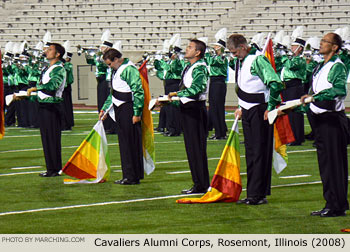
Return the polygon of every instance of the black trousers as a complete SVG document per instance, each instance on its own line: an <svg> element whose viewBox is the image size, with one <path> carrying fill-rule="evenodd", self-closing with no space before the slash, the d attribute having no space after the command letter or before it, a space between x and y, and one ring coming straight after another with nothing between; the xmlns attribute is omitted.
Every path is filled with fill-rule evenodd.
<svg viewBox="0 0 350 252"><path fill-rule="evenodd" d="M288 114L289 119L290 123L295 139L295 143L300 144L304 142L305 141L304 126L304 117L303 113L291 111ZM289 101L295 99L300 99L300 98L304 93L304 89L301 80L297 79L295 79L285 82L287 88L282 91L282 96L284 100L285 101Z"/></svg>
<svg viewBox="0 0 350 252"><path fill-rule="evenodd" d="M180 108L181 120L185 146L188 160L193 182L195 187L199 189L207 189L209 186L209 177L207 155L207 150L206 152L207 144L207 113L205 103L205 101L195 101L193 102L189 102L185 104L180 103Z"/></svg>
<svg viewBox="0 0 350 252"><path fill-rule="evenodd" d="M61 148L61 123L60 108L60 104L54 103L39 103L39 120L41 137L45 159L47 171L49 173L54 173L60 171L62 167Z"/></svg>
<svg viewBox="0 0 350 252"><path fill-rule="evenodd" d="M132 123L133 111L133 102L127 102L118 107L114 106L118 136L123 179L127 179L133 181L138 181L144 178L143 155L142 145L142 141L141 122L134 124Z"/></svg>
<svg viewBox="0 0 350 252"><path fill-rule="evenodd" d="M261 104L251 108L248 110L242 109L242 123L244 136L244 140L246 152L247 178L247 197L265 197L266 195L270 195L271 181L273 137L273 126L269 125L268 121L263 118L265 112L267 108L267 104Z"/></svg>
<svg viewBox="0 0 350 252"><path fill-rule="evenodd" d="M226 137L227 127L225 120L225 102L227 90L227 86L225 82L226 77L222 76L218 76L216 77L210 77L209 94L209 109L208 114L209 118L208 121L210 121L215 131L215 136L220 137ZM208 129L212 126L208 125Z"/></svg>
<svg viewBox="0 0 350 252"><path fill-rule="evenodd" d="M10 126L15 124L16 122L16 116L15 118L16 112L16 101L14 101L8 106L6 106L5 123L6 126ZM16 87L14 86L8 86L8 88L6 91L5 96L8 95L12 94L16 91Z"/></svg>
<svg viewBox="0 0 350 252"><path fill-rule="evenodd" d="M347 132L348 130L346 114L343 112L329 112L318 114L310 113L315 123L315 141L317 148L317 154L320 174L323 186L323 196L326 201L325 208L342 211L349 209L349 204L347 199L348 187L348 171L347 148Z"/></svg>
<svg viewBox="0 0 350 252"><path fill-rule="evenodd" d="M164 106L165 111L166 127L168 132L175 134L180 134L181 132L181 126L179 118L180 118L180 108L172 104L167 104L169 105ZM174 92L179 91L179 84L181 80L177 79L167 79L169 80L165 80L165 93L166 95L170 93L170 92Z"/></svg>
<svg viewBox="0 0 350 252"><path fill-rule="evenodd" d="M63 101L61 104L62 106L62 128L63 130L70 129L74 126L73 104L72 103L72 90L71 85L67 85L67 86L64 90L62 95Z"/></svg>
<svg viewBox="0 0 350 252"><path fill-rule="evenodd" d="M16 113L18 125L18 127L29 127L31 126L30 121L31 121L30 116L30 109L29 109L31 105L29 101L26 99L22 100L20 100L15 102L16 109ZM21 91L26 91L29 87L29 85L21 84L18 85L18 90Z"/></svg>
<svg viewBox="0 0 350 252"><path fill-rule="evenodd" d="M36 101L29 101L28 114L29 112L29 122L30 126L35 128L39 128L39 103L36 99ZM30 81L29 84L30 87L35 87L37 82L33 81Z"/></svg>
<svg viewBox="0 0 350 252"><path fill-rule="evenodd" d="M98 113L100 112L106 100L110 93L111 88L109 83L106 79L106 75L102 75L98 77L97 78L97 84L98 82L97 89L97 97ZM106 133L116 133L116 126L114 121L108 116L107 117L103 122L104 128L106 131Z"/></svg>

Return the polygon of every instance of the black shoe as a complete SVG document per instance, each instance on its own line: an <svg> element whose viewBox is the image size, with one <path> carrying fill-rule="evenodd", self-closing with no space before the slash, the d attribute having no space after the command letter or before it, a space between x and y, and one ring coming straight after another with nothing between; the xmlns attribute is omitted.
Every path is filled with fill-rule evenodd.
<svg viewBox="0 0 350 252"><path fill-rule="evenodd" d="M166 136L172 137L173 136L177 136L181 135L173 132L169 132L168 134L163 134Z"/></svg>
<svg viewBox="0 0 350 252"><path fill-rule="evenodd" d="M181 191L182 194L187 194L202 193L206 193L207 191L207 189L197 188L199 187L194 186L190 189L186 189Z"/></svg>
<svg viewBox="0 0 350 252"><path fill-rule="evenodd" d="M267 199L263 197L264 198L258 197L260 198L248 198L241 200L239 200L235 203L239 204L254 205L268 204L266 203L268 203Z"/></svg>
<svg viewBox="0 0 350 252"><path fill-rule="evenodd" d="M163 128L158 127L154 129L155 131L160 132L164 132L165 129Z"/></svg>
<svg viewBox="0 0 350 252"><path fill-rule="evenodd" d="M227 139L227 137L225 136L220 137L218 136L212 135L214 136L209 137L209 140L220 140Z"/></svg>
<svg viewBox="0 0 350 252"><path fill-rule="evenodd" d="M113 183L115 184L119 184L125 179L119 179L121 180L117 180Z"/></svg>
<svg viewBox="0 0 350 252"><path fill-rule="evenodd" d="M310 134L305 135L305 139L310 140L314 140L314 136L313 132L308 133Z"/></svg>
<svg viewBox="0 0 350 252"><path fill-rule="evenodd" d="M42 177L53 177L60 176L60 174L56 172L51 173L53 172L42 172L44 173L40 173L39 176Z"/></svg>
<svg viewBox="0 0 350 252"><path fill-rule="evenodd" d="M288 143L287 146L301 146L302 144L303 143L291 142L293 143Z"/></svg>
<svg viewBox="0 0 350 252"><path fill-rule="evenodd" d="M126 185L134 185L139 184L141 183L137 180L138 181L133 181L126 178L124 179L115 181L115 184Z"/></svg>
<svg viewBox="0 0 350 252"><path fill-rule="evenodd" d="M325 211L329 211L330 209L323 208L323 209L311 212L311 214L309 215L314 216L320 216L322 212L323 213Z"/></svg>
<svg viewBox="0 0 350 252"><path fill-rule="evenodd" d="M344 216L346 215L345 211L333 210L329 209L325 209L320 213L320 217L335 217Z"/></svg>

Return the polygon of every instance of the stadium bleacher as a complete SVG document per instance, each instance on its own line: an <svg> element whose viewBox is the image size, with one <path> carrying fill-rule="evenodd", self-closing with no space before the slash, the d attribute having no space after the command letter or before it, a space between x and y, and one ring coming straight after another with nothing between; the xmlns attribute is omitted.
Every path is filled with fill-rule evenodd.
<svg viewBox="0 0 350 252"><path fill-rule="evenodd" d="M350 24L350 3L346 0L194 0L190 1L182 0L155 0L151 1L137 0L124 1L88 0L0 0L0 14L3 18L0 22L0 45L3 50L7 41L18 42L26 41L33 46L42 39L47 30L51 32L53 41L61 43L67 40L71 41L71 46L74 52L77 45L86 46L100 46L102 32L108 28L111 32L113 41L121 40L124 52L128 52L128 55L139 55L133 61L137 62L145 51L152 52L162 49L163 39L169 39L176 33L181 34L183 49L189 38L198 37L208 37L210 43L215 42L214 34L222 27L228 28L228 35L235 32L242 33L249 39L258 32L275 33L283 29L289 36L298 25L303 25L305 38L313 36L321 37L324 33L334 31L338 28ZM229 88L227 105L231 105L236 93ZM158 88L153 95L162 94L162 85L158 79ZM83 103L95 104L94 94L90 94L88 102ZM77 65L85 64L83 57L77 57ZM92 82L88 84L90 89L94 91L95 87L94 78Z"/></svg>

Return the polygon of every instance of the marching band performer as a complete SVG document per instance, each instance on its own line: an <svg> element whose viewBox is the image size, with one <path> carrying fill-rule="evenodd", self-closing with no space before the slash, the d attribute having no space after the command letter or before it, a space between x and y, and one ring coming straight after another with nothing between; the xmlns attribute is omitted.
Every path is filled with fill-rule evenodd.
<svg viewBox="0 0 350 252"><path fill-rule="evenodd" d="M306 60L302 57L302 53L305 46L305 40L302 39L303 27L299 25L293 32L292 37L293 41L291 45L292 58L286 55L282 56L282 61L283 67L281 73L281 80L285 83L286 89L282 91L282 97L285 102L290 100L297 99L304 94L304 90L303 83L305 83L306 77ZM302 112L298 111L292 111L288 113L289 120L295 139L296 140L288 145L294 146L301 145L305 141L304 132L304 116Z"/></svg>
<svg viewBox="0 0 350 252"><path fill-rule="evenodd" d="M312 75L314 70L321 60L321 56L319 54L320 39L316 37L310 37L306 42L306 46L304 52L304 57L306 61L307 65L306 68L306 79L304 83L303 82L304 90L304 94L309 94L310 88L312 84ZM311 128L311 132L305 135L305 139L310 140L314 140L314 123L310 114L310 110L307 110L306 112L309 123Z"/></svg>
<svg viewBox="0 0 350 252"><path fill-rule="evenodd" d="M191 39L186 49L185 58L191 63L182 71L182 78L180 84L180 91L174 92L170 92L168 95L169 98L176 96L180 97L180 113L185 145L188 161L190 167L192 178L194 184L192 188L181 191L184 194L201 193L205 193L209 186L209 178L207 154L207 112L205 104L207 93L209 73L204 58L206 47L205 43L196 39Z"/></svg>
<svg viewBox="0 0 350 252"><path fill-rule="evenodd" d="M144 93L139 72L133 63L127 58L123 58L121 53L117 50L112 48L104 53L103 58L106 64L113 70L112 79L112 92L108 97L103 106L98 118L103 120L106 118L105 111L111 106L113 106L116 121L122 171L123 176L122 179L115 181L115 184L126 185L132 185L139 184L144 177L141 123L141 119L144 102Z"/></svg>
<svg viewBox="0 0 350 252"><path fill-rule="evenodd" d="M9 42L5 45L5 49L4 60L6 57L6 67L3 59L3 72L4 76L3 78L5 90L4 89L5 95L9 95L15 93L16 91L16 87L14 83L14 73L12 69L13 59L14 54L13 53L13 47L14 43L13 42ZM5 116L5 126L7 127L16 125L16 109L15 102L12 102L8 107L7 105L7 110Z"/></svg>
<svg viewBox="0 0 350 252"><path fill-rule="evenodd" d="M96 66L96 70L95 73L97 81L97 101L98 111L100 112L104 103L109 95L111 89L110 84L107 80L107 71L108 67L103 61L101 57L100 53L104 53L105 51L113 46L113 44L110 40L110 31L106 30L102 35L101 39L102 43L99 48L100 52L95 54L92 58L87 57L86 60L87 64ZM107 134L116 134L116 129L115 124L111 118L107 117L104 121L104 127Z"/></svg>
<svg viewBox="0 0 350 252"><path fill-rule="evenodd" d="M346 83L347 79L347 69L337 54L342 47L342 39L337 33L328 33L321 39L320 48L320 53L325 58L320 63L314 72L312 86L313 96L314 102L310 104L311 115L315 123L315 135L319 168L321 178L323 186L323 196L326 202L325 207L321 210L312 212L311 216L331 217L344 216L349 208L347 195L348 191L348 170L347 145L349 137L347 118L344 111L345 107L344 101L347 93ZM311 95L305 95L300 98L302 102Z"/></svg>
<svg viewBox="0 0 350 252"><path fill-rule="evenodd" d="M71 85L73 84L74 80L73 70L73 66L71 62L71 59L73 55L71 52L70 44L69 40L64 42L63 47L64 47L66 52L63 58L64 58L64 67L66 70L67 75L65 87L62 96L63 99L62 104L62 130L71 130L74 125L73 105L72 102L72 89Z"/></svg>
<svg viewBox="0 0 350 252"><path fill-rule="evenodd" d="M267 120L267 113L273 109L280 102L279 95L283 87L282 83L272 67L268 59L264 56L255 48L249 46L245 37L239 34L233 34L228 39L227 47L233 55L239 60L236 64L236 79L238 86L238 104L240 108L235 111L235 117L242 118L242 122L244 137L244 142L246 151L247 175L247 198L237 201L237 204L258 205L267 203L266 195L270 195L272 162L273 138L273 126L270 126Z"/></svg>
<svg viewBox="0 0 350 252"><path fill-rule="evenodd" d="M163 84L164 88L164 93L166 92L165 89L165 69L159 66L161 66L161 64L155 63L162 59L162 56L160 55L156 55L155 58L154 62L154 66L156 70L156 74L157 78L161 80ZM166 105L160 108L159 116L158 121L159 119L157 128L155 128L156 131L165 133L164 132L166 131ZM165 54L169 54L170 48L170 40L164 40L163 44L163 48L161 52L159 53Z"/></svg>
<svg viewBox="0 0 350 252"><path fill-rule="evenodd" d="M21 63L25 62L28 63L28 56L24 50L26 44L26 41L20 44L18 43L15 44L15 53L14 58L17 64L12 64L12 68L14 73L14 80L17 87L17 91L25 91L29 88L28 77L28 67ZM29 119L29 115L27 110L29 101L25 100L17 100L15 102L18 127L29 127L30 125Z"/></svg>
<svg viewBox="0 0 350 252"><path fill-rule="evenodd" d="M208 119L212 124L215 131L214 135L208 139L226 139L227 126L225 120L225 102L227 90L226 79L227 81L228 65L228 59L223 55L226 47L226 42L227 28L222 28L215 35L216 43L213 43L213 48L215 51L215 55L210 55L210 53L206 53L205 58L206 63L209 67L209 75L210 79L209 86L209 104Z"/></svg>
<svg viewBox="0 0 350 252"><path fill-rule="evenodd" d="M162 70L164 75L165 89L165 94L167 95L171 92L175 92L179 90L179 86L181 79L181 73L183 69L183 62L179 58L178 53L181 52L181 39L178 33L170 40L170 46L172 50L168 52L170 59L166 61L167 60L161 59L156 59L154 63L155 69ZM167 131L163 133L166 136L179 136L181 132L179 117L179 108L172 104L168 104L163 107L165 112L165 116L166 126Z"/></svg>
<svg viewBox="0 0 350 252"><path fill-rule="evenodd" d="M36 98L39 102L39 121L41 137L44 152L47 171L38 175L42 177L52 177L59 176L59 172L62 168L61 145L61 125L60 104L62 101L62 95L66 80L66 71L62 63L65 52L64 47L57 43L48 43L49 46L45 53L50 65L44 70L41 81L37 86L27 90L28 96L34 91L38 91Z"/></svg>

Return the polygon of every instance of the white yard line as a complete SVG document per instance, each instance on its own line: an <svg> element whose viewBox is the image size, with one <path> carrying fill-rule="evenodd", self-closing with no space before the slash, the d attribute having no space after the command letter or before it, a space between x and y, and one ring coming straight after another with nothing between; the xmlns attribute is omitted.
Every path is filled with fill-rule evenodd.
<svg viewBox="0 0 350 252"><path fill-rule="evenodd" d="M309 177L313 175L305 174L304 175L300 175L286 176L280 176L279 178L283 179L287 179L296 178Z"/></svg>
<svg viewBox="0 0 350 252"><path fill-rule="evenodd" d="M42 166L30 166L26 167L16 167L10 168L13 170L20 170L33 169L42 168Z"/></svg>
<svg viewBox="0 0 350 252"><path fill-rule="evenodd" d="M39 173L44 172L46 171L35 171L33 172L22 172L12 173L4 174L0 174L0 177L5 176L10 176L21 175L25 175Z"/></svg>
<svg viewBox="0 0 350 252"><path fill-rule="evenodd" d="M185 196L187 197L190 195L184 195L178 194L180 195L172 195L156 197L148 198L135 199L131 200L117 201L104 202L87 204L74 205L59 207L43 208L26 210L16 211L4 212L0 213L0 216L16 215L18 214L33 213L49 211L54 211L81 208L99 206L103 206L121 204L135 203L139 202L152 201L167 199L183 197ZM279 188L286 187L299 186L317 184L321 184L321 181L314 181L312 182L297 183L289 184L272 186L272 188ZM191 196L200 195L202 194L191 194ZM243 189L244 192L247 189Z"/></svg>

